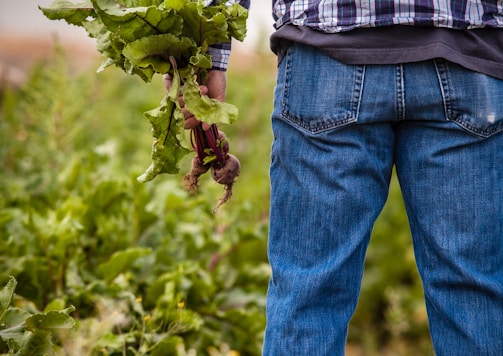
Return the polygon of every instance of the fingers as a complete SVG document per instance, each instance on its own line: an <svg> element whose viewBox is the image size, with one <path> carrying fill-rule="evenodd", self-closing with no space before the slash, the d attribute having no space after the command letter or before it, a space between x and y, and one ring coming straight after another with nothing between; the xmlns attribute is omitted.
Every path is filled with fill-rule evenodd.
<svg viewBox="0 0 503 356"><path fill-rule="evenodd" d="M201 124L204 131L205 131L211 128L211 125L205 122L202 122L198 120L193 116L190 117L185 119L184 124L184 129L192 129Z"/></svg>
<svg viewBox="0 0 503 356"><path fill-rule="evenodd" d="M163 82L164 85L167 91L169 91L171 87L172 83L172 76L169 74L164 74L162 78Z"/></svg>
<svg viewBox="0 0 503 356"><path fill-rule="evenodd" d="M188 117L185 117L184 125L184 129L192 129L196 127L200 122L192 115Z"/></svg>

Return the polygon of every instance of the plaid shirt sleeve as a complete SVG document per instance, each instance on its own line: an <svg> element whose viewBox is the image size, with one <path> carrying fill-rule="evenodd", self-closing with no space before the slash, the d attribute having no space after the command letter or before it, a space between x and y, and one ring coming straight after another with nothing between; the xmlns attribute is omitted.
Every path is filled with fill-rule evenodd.
<svg viewBox="0 0 503 356"><path fill-rule="evenodd" d="M212 68L217 70L226 71L227 69L229 58L231 51L231 42L224 43L210 46L207 53L211 55L212 59ZM225 3L229 5L236 3L240 3L239 4L249 10L250 0L229 0ZM206 3L209 6L217 1L215 0L207 0Z"/></svg>

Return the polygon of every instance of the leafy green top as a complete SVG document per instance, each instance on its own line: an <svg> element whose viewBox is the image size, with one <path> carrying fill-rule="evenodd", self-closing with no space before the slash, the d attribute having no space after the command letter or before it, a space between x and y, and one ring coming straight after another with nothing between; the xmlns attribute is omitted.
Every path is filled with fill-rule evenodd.
<svg viewBox="0 0 503 356"><path fill-rule="evenodd" d="M91 0L74 3L67 0L56 0L48 7L40 9L49 19L56 20L64 19L69 24L83 27L91 37L96 38L98 50L105 58L100 70L111 65L115 65L123 69L126 73L139 75L144 81L150 81L154 73L166 73L172 71L168 57L174 57L179 70L192 66L207 70L212 61L206 53L209 46L230 41L232 37L242 41L246 34L246 26L247 10L238 4L228 6L222 3L205 8L201 1L185 0Z"/></svg>
<svg viewBox="0 0 503 356"><path fill-rule="evenodd" d="M56 20L64 19L69 24L83 27L97 42L97 50L103 55L104 59L98 71L113 65L118 67L128 74L137 75L146 82L150 82L155 73L163 74L168 73L174 77L172 88L159 107L144 114L152 124L153 135L156 139L152 148L152 163L145 173L139 177L139 181L149 181L161 173L177 173L179 160L189 152L189 146L184 144L183 119L180 115L177 98L181 92L184 96L185 104L199 120L212 124L233 122L237 117L237 108L227 103L219 102L199 94L199 83L203 83L212 65L211 57L207 52L209 46L231 41L231 37L242 41L246 34L247 10L238 4L226 5L223 1L213 6L205 7L201 1L187 0L85 0L78 3L73 3L67 0L56 0L48 7L40 9L49 19Z"/></svg>

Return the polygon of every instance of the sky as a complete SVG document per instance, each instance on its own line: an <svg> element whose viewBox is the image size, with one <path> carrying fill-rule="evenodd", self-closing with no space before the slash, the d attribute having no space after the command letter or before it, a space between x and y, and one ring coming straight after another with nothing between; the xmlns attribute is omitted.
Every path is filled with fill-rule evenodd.
<svg viewBox="0 0 503 356"><path fill-rule="evenodd" d="M82 28L67 25L64 21L52 21L47 19L38 8L38 6L49 6L53 0L0 0L0 39L5 36L14 35L17 37L28 37L39 38L42 40L51 40L57 38L63 41L78 41L83 45L94 47L95 43L93 39L89 38ZM235 45L244 50L256 51L255 50L267 51L269 42L268 37L273 30L272 24L271 7L271 0L252 0L252 4L247 22L248 32L247 37L243 43L238 43ZM0 47L0 51L8 50Z"/></svg>

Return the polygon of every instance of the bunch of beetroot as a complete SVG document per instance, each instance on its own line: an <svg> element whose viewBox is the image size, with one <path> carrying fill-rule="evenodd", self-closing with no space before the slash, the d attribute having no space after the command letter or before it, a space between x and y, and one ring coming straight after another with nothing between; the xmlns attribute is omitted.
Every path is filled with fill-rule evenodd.
<svg viewBox="0 0 503 356"><path fill-rule="evenodd" d="M191 129L191 144L196 154L192 159L191 170L184 178L187 184L189 191L193 193L198 190L198 184L200 176L211 170L211 175L214 181L224 186L225 193L213 211L214 213L223 204L227 202L232 196L232 189L235 182L240 173L240 163L238 159L235 155L229 153L229 141L225 133L217 128L216 124L211 125L206 131L200 123L195 128Z"/></svg>
<svg viewBox="0 0 503 356"><path fill-rule="evenodd" d="M216 209L230 199L234 182L240 171L240 164L236 157L230 154L228 141L224 134L217 129L216 124L231 124L237 119L238 111L235 106L200 94L199 80L204 83L205 77L212 67L212 58L208 51L210 46L228 42L232 39L243 41L246 34L246 20L249 12L238 3L230 4L226 1L217 1L206 7L202 1L186 0L167 1L153 0L131 1L90 0L75 2L64 0L54 0L50 6L41 9L46 16L53 20L63 20L72 25L83 27L89 35L97 40L97 48L104 58L99 70L114 65L130 75L136 75L146 82L150 82L155 74L170 74L173 79L172 86L159 106L144 113L152 126L152 134L155 139L152 146L151 163L144 173L137 178L141 182L149 182L161 173L178 174L180 161L190 151L182 141L185 137L184 117L180 114L178 96L183 95L184 105L195 117L202 118L212 127L207 130L200 125L192 129L191 136L192 145L196 153L191 171L185 178L191 191L196 191L199 177L211 169L211 175L219 183L225 185L225 192Z"/></svg>

